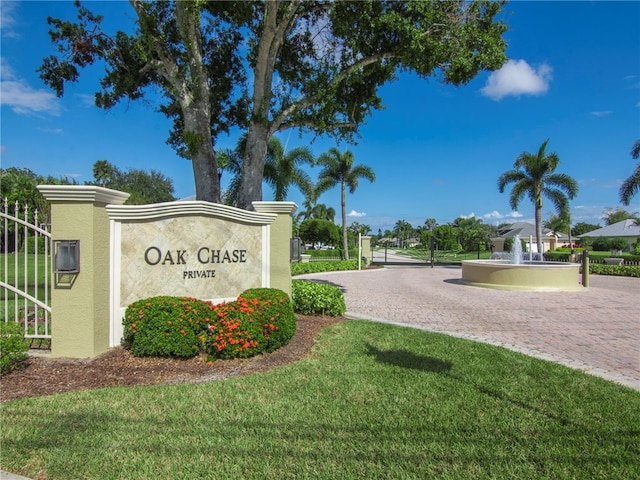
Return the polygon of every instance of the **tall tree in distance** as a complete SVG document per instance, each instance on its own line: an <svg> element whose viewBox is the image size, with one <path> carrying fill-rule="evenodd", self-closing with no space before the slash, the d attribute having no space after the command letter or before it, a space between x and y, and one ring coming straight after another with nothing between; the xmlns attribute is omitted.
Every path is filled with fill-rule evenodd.
<svg viewBox="0 0 640 480"><path fill-rule="evenodd" d="M623 183L620 188L619 194L621 203L627 207L630 203L632 197L640 191L640 161L634 171ZM640 156L640 140L637 140L632 148L631 153L632 158L637 160Z"/></svg>
<svg viewBox="0 0 640 480"><path fill-rule="evenodd" d="M122 191L129 193L130 197L127 199L126 204L137 205L166 202L175 200L174 193L173 181L169 178L159 172L152 169L148 171L144 171L139 169L131 169L122 171L106 160L99 160L94 163L93 172L95 181L86 183Z"/></svg>
<svg viewBox="0 0 640 480"><path fill-rule="evenodd" d="M324 204L317 204L312 207L311 213L311 217L314 218L326 220L332 222L330 223L335 223L335 218L336 212L333 207L328 207Z"/></svg>
<svg viewBox="0 0 640 480"><path fill-rule="evenodd" d="M573 178L565 174L555 173L560 161L556 153L545 153L549 138L542 143L537 153L522 152L517 158L514 164L514 169L503 173L498 180L499 193L503 193L507 185L513 183L510 199L510 207L517 210L522 199L526 194L534 205L537 251L542 255L542 212L545 197L549 199L558 215L567 215L569 210L569 200L574 198L578 191L578 184Z"/></svg>
<svg viewBox="0 0 640 480"><path fill-rule="evenodd" d="M611 225L619 222L625 220L630 219L640 221L640 217L637 212L630 212L619 207L615 209L607 208L604 214L603 218L606 225Z"/></svg>
<svg viewBox="0 0 640 480"><path fill-rule="evenodd" d="M567 233L569 238L569 248L573 249L571 222L570 211L566 211L559 214L551 214L548 219L543 222L543 226L557 233Z"/></svg>
<svg viewBox="0 0 640 480"><path fill-rule="evenodd" d="M313 183L309 174L300 168L304 163L311 166L315 163L313 155L308 147L297 147L287 152L281 142L277 137L272 137L269 141L266 160L264 167L264 180L274 188L274 201L285 201L290 186L297 186L303 194L310 192L313 188Z"/></svg>
<svg viewBox="0 0 640 480"><path fill-rule="evenodd" d="M346 193L348 187L349 193L353 194L358 186L360 177L366 179L371 182L375 182L375 175L372 169L365 165L354 165L354 158L352 153L348 150L342 153L335 147L322 154L317 160L317 165L322 167L318 177L316 188L318 195L339 184L341 195L342 229L343 237L343 246L345 259L349 259L347 226L346 221Z"/></svg>

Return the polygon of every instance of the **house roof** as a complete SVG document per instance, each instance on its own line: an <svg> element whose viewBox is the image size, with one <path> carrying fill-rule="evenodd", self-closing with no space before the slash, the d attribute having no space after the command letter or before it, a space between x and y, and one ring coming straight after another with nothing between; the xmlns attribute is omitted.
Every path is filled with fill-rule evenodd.
<svg viewBox="0 0 640 480"><path fill-rule="evenodd" d="M580 238L589 237L640 237L640 224L632 219L628 219L580 235Z"/></svg>
<svg viewBox="0 0 640 480"><path fill-rule="evenodd" d="M536 235L535 225L527 222L517 222L499 230L498 235L503 238L512 238L518 235L522 238L530 237L535 237ZM561 241L568 240L568 235L560 232L555 232L547 228L542 228L542 239L558 238Z"/></svg>

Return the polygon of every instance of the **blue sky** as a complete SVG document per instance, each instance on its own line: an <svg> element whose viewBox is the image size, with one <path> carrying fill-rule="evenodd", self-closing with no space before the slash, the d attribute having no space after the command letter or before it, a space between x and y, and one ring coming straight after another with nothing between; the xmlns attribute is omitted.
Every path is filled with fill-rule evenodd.
<svg viewBox="0 0 640 480"><path fill-rule="evenodd" d="M378 177L374 183L362 181L355 194L347 196L348 225L354 221L370 225L373 233L390 228L400 219L419 227L430 216L443 225L461 216L475 216L490 224L518 221L533 221L533 205L524 198L517 212L510 211L508 191L500 195L496 185L498 176L511 168L521 152L535 152L548 137L548 150L559 154L559 171L570 175L579 182L579 193L572 203L572 222L600 223L606 208L619 208L618 191L621 182L631 174L636 164L629 152L640 134L640 2L512 2L505 7L509 63L498 72L483 72L466 86L456 88L406 74L380 91L386 110L375 112L362 129L357 145L339 144L323 138L300 137L296 131L279 136L290 147L309 145L316 156L334 146L352 151L357 162L371 166ZM122 104L107 112L92 106L101 71L96 68L82 72L79 83L67 86L64 97L58 100L35 73L44 57L54 52L47 33L46 16L75 19L73 2L1 1L0 97L1 109L0 151L2 168L26 167L41 175L71 176L81 183L91 180L93 163L104 158L121 169L156 169L173 180L177 198L194 194L192 166L165 144L170 123L156 111L157 101ZM134 15L128 2L86 2L94 13L105 13L105 28L128 29ZM340 195L337 188L322 194L319 201L340 211ZM216 148L234 148L237 136L219 137ZM293 188L288 198L302 206L303 196ZM626 210L640 211L640 194ZM272 200L270 189L264 188L264 200ZM544 209L544 219L552 212L550 205ZM312 176L317 176L318 168L309 170Z"/></svg>

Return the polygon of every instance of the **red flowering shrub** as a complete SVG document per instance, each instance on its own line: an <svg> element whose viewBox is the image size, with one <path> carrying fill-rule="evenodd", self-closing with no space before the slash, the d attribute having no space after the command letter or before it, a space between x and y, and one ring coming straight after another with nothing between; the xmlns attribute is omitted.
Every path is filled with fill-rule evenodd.
<svg viewBox="0 0 640 480"><path fill-rule="evenodd" d="M267 339L266 352L270 352L275 350L288 343L295 333L297 327L297 323L293 308L293 305L288 295L281 290L269 288L257 288L250 289L242 293L241 297L248 300L254 304L256 308L256 313L261 314L261 320L264 326Z"/></svg>
<svg viewBox="0 0 640 480"><path fill-rule="evenodd" d="M137 301L128 306L123 320L124 330L124 345L130 349L134 356L164 356L191 357L197 355L201 350L209 316L213 315L214 306L210 303L191 298L181 297L160 296Z"/></svg>
<svg viewBox="0 0 640 480"><path fill-rule="evenodd" d="M204 341L204 348L208 355L208 360L235 358L247 358L255 355L264 350L266 339L262 325L256 318L254 306L240 297L237 301L218 305L214 309L214 314L209 320L207 328L207 336Z"/></svg>
<svg viewBox="0 0 640 480"><path fill-rule="evenodd" d="M191 357L205 350L210 360L218 358L247 358L263 352L271 352L288 342L296 331L296 321L290 299L284 292L274 289L260 288L246 291L233 302L216 305L191 298L175 297L157 297L140 300L128 306L123 320L124 330L124 343L135 356L168 356Z"/></svg>
<svg viewBox="0 0 640 480"><path fill-rule="evenodd" d="M286 344L296 331L296 321L290 300L286 293L276 289L261 288L247 290L240 295L236 301L215 306L215 315L211 317L208 329L209 335L205 349L210 359L221 358L247 358L263 352L271 352Z"/></svg>

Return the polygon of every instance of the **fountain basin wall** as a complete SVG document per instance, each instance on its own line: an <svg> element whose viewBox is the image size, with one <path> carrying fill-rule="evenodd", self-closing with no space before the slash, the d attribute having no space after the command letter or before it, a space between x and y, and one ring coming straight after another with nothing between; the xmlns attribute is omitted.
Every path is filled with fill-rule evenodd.
<svg viewBox="0 0 640 480"><path fill-rule="evenodd" d="M516 264L501 260L468 260L462 262L462 282L467 285L496 289L528 291L575 291L584 290L580 282L580 264L559 262L527 262Z"/></svg>

